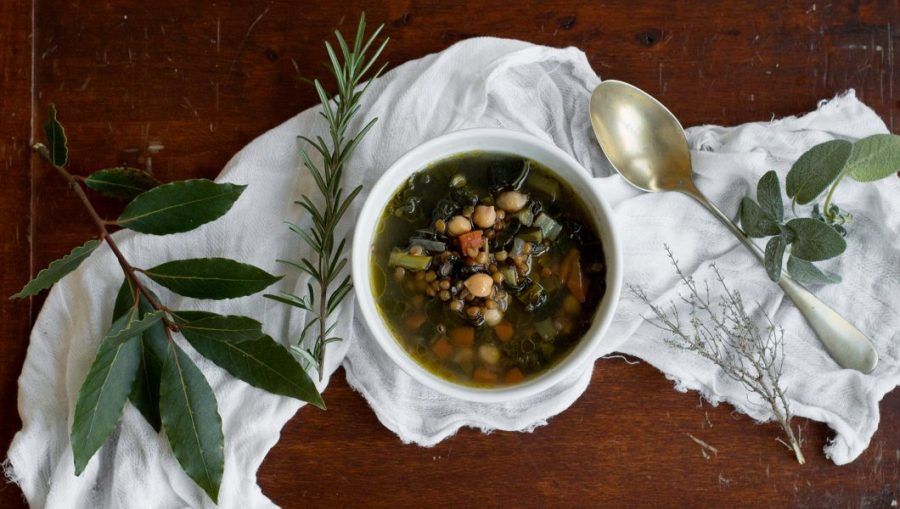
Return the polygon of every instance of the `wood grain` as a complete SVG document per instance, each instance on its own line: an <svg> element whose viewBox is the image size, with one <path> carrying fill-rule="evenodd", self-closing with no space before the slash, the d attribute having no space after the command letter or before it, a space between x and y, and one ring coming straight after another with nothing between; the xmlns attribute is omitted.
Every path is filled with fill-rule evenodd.
<svg viewBox="0 0 900 509"><path fill-rule="evenodd" d="M334 28L351 29L360 9L374 22L384 22L391 41L384 57L394 65L434 52L468 37L491 35L583 49L600 77L628 80L661 98L686 124L733 124L812 110L818 101L852 88L894 128L900 125L900 82L896 68L900 7L896 0L859 2L665 2L419 1L345 2L224 1L211 4L189 0L80 2L11 0L0 4L0 149L3 228L0 237L3 294L13 294L33 272L82 242L94 231L61 181L28 156L29 138L49 102L56 102L69 132L74 170L82 172L122 162L149 167L163 180L216 175L231 155L253 138L316 102L315 94L297 76L321 76L322 41ZM900 497L900 396L896 391L884 398L880 428L866 454L849 466L835 467L820 452L831 433L819 423L802 424L809 464L800 468L774 439L776 429L701 403L696 394L680 394L653 367L610 360L599 362L590 389L572 408L532 434L497 432L487 437L469 429L429 450L403 444L378 422L363 399L337 377L326 393L328 412L305 410L289 423L258 475L264 492L284 507L374 506L407 507L477 504L485 506L815 506L888 507ZM17 427L15 389L31 325L43 298L27 302L1 301L5 335L0 339L1 447L5 450ZM13 485L1 485L0 507L21 506L21 495ZM719 450L706 458L691 435ZM101 212L112 216L120 205L103 201Z"/></svg>

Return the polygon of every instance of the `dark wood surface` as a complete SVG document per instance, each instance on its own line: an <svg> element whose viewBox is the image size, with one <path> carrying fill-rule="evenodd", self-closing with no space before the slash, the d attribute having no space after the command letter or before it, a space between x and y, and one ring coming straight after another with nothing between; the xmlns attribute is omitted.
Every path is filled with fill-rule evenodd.
<svg viewBox="0 0 900 509"><path fill-rule="evenodd" d="M394 65L437 51L459 40L482 35L518 38L549 45L581 47L600 76L628 80L658 96L688 125L703 123L731 124L805 112L821 100L851 87L894 128L900 125L900 81L895 47L900 46L900 6L897 1L849 2L657 2L492 1L278 2L159 0L153 2L41 0L0 2L0 205L0 264L3 296L14 293L33 273L92 234L92 227L62 183L27 152L35 123L51 100L59 105L70 133L73 170L84 171L121 162L150 166L162 180L216 175L231 155L254 137L316 102L315 93L296 77L321 75L322 41L335 26L349 31L362 8L373 22L384 22L391 42L384 56ZM612 360L600 362L590 388L572 408L532 434L464 431L431 449L404 445L378 422L363 399L337 375L325 394L329 411L303 410L289 423L258 474L263 491L281 506L548 506L892 507L900 498L900 393L894 391L881 402L881 425L867 452L850 466L834 467L820 450L832 434L822 423L802 422L808 464L800 467L774 439L777 429L702 403L696 394L674 392L671 383L649 365ZM5 450L19 426L15 392L32 322L43 301L41 297L26 302L0 300L3 333L0 343L0 449ZM0 507L22 506L19 488L0 484ZM693 435L719 450L706 459ZM117 204L104 202L102 212L113 215Z"/></svg>

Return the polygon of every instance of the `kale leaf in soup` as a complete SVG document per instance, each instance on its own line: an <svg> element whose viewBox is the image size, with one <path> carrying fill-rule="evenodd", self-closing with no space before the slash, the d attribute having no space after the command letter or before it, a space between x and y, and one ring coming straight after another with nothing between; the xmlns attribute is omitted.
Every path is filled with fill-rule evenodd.
<svg viewBox="0 0 900 509"><path fill-rule="evenodd" d="M381 216L372 251L372 287L381 315L397 340L419 363L440 376L460 384L482 386L514 385L541 373L566 356L589 329L595 311L605 292L605 267L602 244L580 198L546 168L533 161L512 155L476 152L454 156L415 173L393 197Z"/></svg>

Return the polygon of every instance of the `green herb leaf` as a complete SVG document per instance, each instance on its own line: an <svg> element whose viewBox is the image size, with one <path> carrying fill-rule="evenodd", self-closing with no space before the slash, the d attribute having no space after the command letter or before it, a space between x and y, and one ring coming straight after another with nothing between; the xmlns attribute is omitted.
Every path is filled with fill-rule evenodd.
<svg viewBox="0 0 900 509"><path fill-rule="evenodd" d="M804 284L833 284L841 282L841 278L839 275L822 271L811 262L789 255L787 263L787 269L789 274L798 282Z"/></svg>
<svg viewBox="0 0 900 509"><path fill-rule="evenodd" d="M796 257L808 261L819 261L834 257L842 253L846 247L846 243L842 236L835 229L823 222L812 218L796 218L789 221L786 226L794 234L795 238L791 245L791 254Z"/></svg>
<svg viewBox="0 0 900 509"><path fill-rule="evenodd" d="M201 372L185 353L173 341L167 344L167 356L164 363L160 386L160 408L163 427L170 443L174 454L186 474L216 502L224 468L224 440L221 417L218 412L214 393Z"/></svg>
<svg viewBox="0 0 900 509"><path fill-rule="evenodd" d="M128 167L115 167L96 171L84 179L84 183L90 188L105 195L118 198L131 199L146 191L158 186L160 182L147 172L139 169Z"/></svg>
<svg viewBox="0 0 900 509"><path fill-rule="evenodd" d="M776 172L772 170L766 173L760 178L757 188L757 197L760 208L769 216L779 222L783 220L784 212L780 186Z"/></svg>
<svg viewBox="0 0 900 509"><path fill-rule="evenodd" d="M128 398L141 413L149 424L158 432L161 428L161 421L159 413L159 389L161 372L166 353L168 337L165 329L165 325L160 321L144 331L139 339L141 353L139 367ZM117 295L113 317L117 319L132 309L134 305L135 290L130 279L125 278ZM155 310L143 295L140 295L139 310L142 316Z"/></svg>
<svg viewBox="0 0 900 509"><path fill-rule="evenodd" d="M853 146L852 152L846 166L846 171L851 177L860 182L869 182L879 180L895 174L900 170L900 136L889 134L876 134L857 141Z"/></svg>
<svg viewBox="0 0 900 509"><path fill-rule="evenodd" d="M50 263L48 267L42 270L28 283L24 286L22 290L9 298L24 298L32 296L50 287L69 273L75 270L100 244L100 240L93 239L74 249L67 255Z"/></svg>
<svg viewBox="0 0 900 509"><path fill-rule="evenodd" d="M171 261L143 271L151 279L174 292L184 296L202 299L227 299L251 295L264 289L279 280L283 276L274 276L252 265L241 263L227 258L198 258Z"/></svg>
<svg viewBox="0 0 900 509"><path fill-rule="evenodd" d="M47 145L51 162L56 165L62 167L67 164L68 152L67 139L64 128L57 118L57 111L55 105L51 103L48 108L48 117L43 126L47 141Z"/></svg>
<svg viewBox="0 0 900 509"><path fill-rule="evenodd" d="M135 337L125 341L116 341L112 339L124 327L128 320L127 314L114 322L106 336L102 341L87 376L78 393L71 436L76 475L80 475L95 452L99 449L116 426L130 391L140 363L140 346Z"/></svg>
<svg viewBox="0 0 900 509"><path fill-rule="evenodd" d="M324 409L324 404L314 384L300 364L296 362L289 352L270 337L265 335L247 340L247 324L256 320L238 316L218 316L187 324L182 327L182 334L197 351L236 377L255 387L277 394L292 397Z"/></svg>
<svg viewBox="0 0 900 509"><path fill-rule="evenodd" d="M786 178L786 193L798 203L807 204L820 195L840 174L851 154L852 144L845 140L833 140L816 145L802 155L793 165Z"/></svg>
<svg viewBox="0 0 900 509"><path fill-rule="evenodd" d="M141 334L148 329L161 321L164 315L163 311L154 311L147 313L142 313L136 306L132 311L123 315L125 321L122 327L116 333L109 336L108 340L114 342L121 342Z"/></svg>
<svg viewBox="0 0 900 509"><path fill-rule="evenodd" d="M137 196L125 209L117 221L119 225L139 232L157 235L163 235L189 231L223 216L232 206L247 186L224 183L220 184L204 179L196 179L169 183L156 187Z"/></svg>
<svg viewBox="0 0 900 509"><path fill-rule="evenodd" d="M768 242L765 249L764 263L768 276L773 281L777 283L781 276L783 259L786 245L784 237L780 235L771 238Z"/></svg>
<svg viewBox="0 0 900 509"><path fill-rule="evenodd" d="M183 335L190 340L194 338L198 340L238 342L257 339L263 335L261 323L249 317L232 315L226 316L213 314L195 321L180 321L180 312L176 312L175 315Z"/></svg>
<svg viewBox="0 0 900 509"><path fill-rule="evenodd" d="M759 238L773 235L777 235L780 231L774 217L766 212L754 201L748 197L742 198L740 214L741 218L741 224L744 231L749 237Z"/></svg>

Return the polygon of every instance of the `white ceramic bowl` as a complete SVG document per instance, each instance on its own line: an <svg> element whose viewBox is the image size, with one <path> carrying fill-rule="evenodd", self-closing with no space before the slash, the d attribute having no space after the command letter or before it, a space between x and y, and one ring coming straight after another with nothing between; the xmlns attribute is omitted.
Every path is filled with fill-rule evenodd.
<svg viewBox="0 0 900 509"><path fill-rule="evenodd" d="M417 381L437 391L459 399L477 402L502 402L528 397L548 388L592 361L613 316L622 286L622 259L620 243L613 224L611 210L599 192L593 178L574 158L550 143L525 133L501 129L477 128L449 133L421 144L398 159L371 188L355 227L352 252L352 272L357 302L371 334L391 360ZM448 157L474 151L512 154L536 161L550 169L580 195L593 220L603 246L606 264L606 292L595 313L591 327L569 354L545 372L520 384L495 388L482 388L461 385L442 378L430 372L407 353L394 337L377 308L370 282L370 254L377 225L388 202L412 174Z"/></svg>

